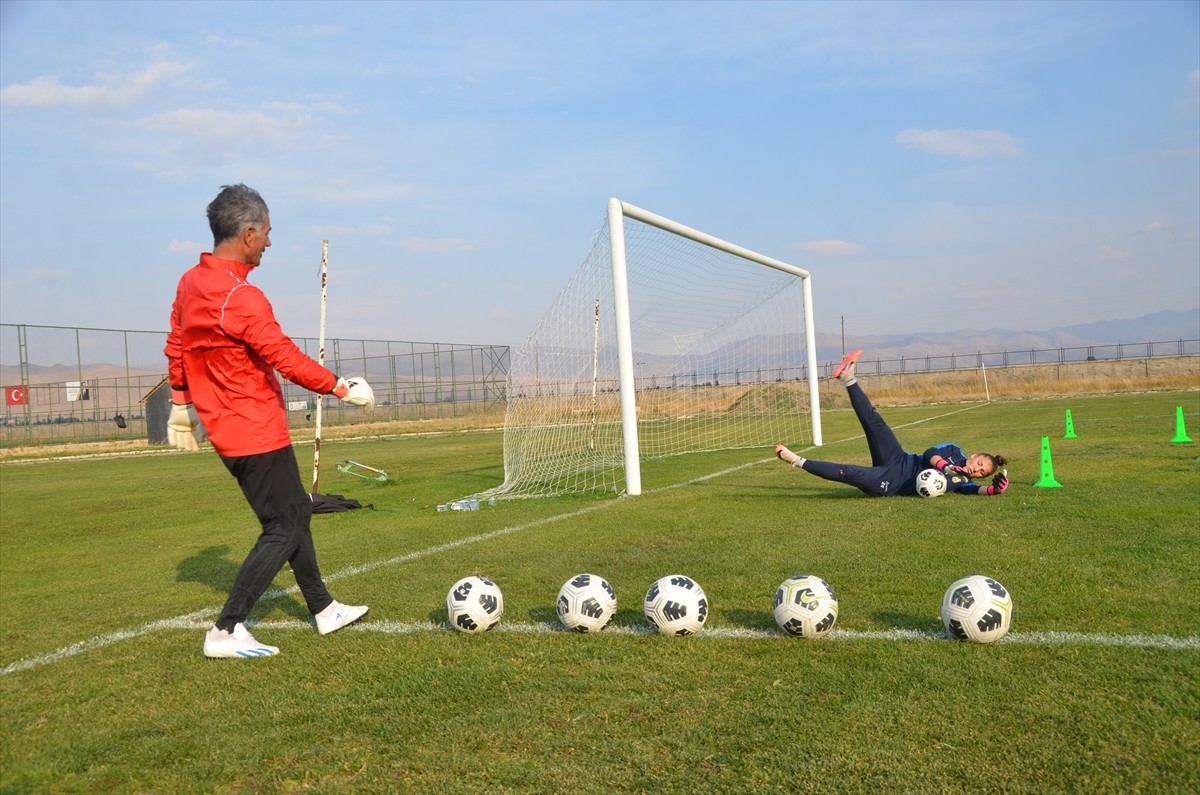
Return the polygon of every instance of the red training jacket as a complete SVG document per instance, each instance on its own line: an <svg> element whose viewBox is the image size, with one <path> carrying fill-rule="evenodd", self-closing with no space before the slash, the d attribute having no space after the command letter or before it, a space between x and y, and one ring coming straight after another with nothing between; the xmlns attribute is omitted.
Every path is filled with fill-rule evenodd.
<svg viewBox="0 0 1200 795"><path fill-rule="evenodd" d="M291 444L282 390L275 370L293 383L320 394L330 393L336 384L336 375L302 352L281 329L263 292L245 280L253 266L203 253L199 263L180 277L164 354L168 357L169 381L173 390L188 390L211 442L220 455L230 457L275 451Z"/></svg>

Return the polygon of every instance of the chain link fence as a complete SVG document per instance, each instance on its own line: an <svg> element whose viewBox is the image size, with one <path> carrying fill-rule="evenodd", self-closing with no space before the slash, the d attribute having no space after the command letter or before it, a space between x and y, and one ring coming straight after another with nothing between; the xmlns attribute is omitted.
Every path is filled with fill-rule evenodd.
<svg viewBox="0 0 1200 795"><path fill-rule="evenodd" d="M886 359L859 359L857 371L864 374L894 374L1010 367L1043 364L1061 364L1165 357L1200 356L1200 339L1178 339L1178 340L1052 348L1003 350L998 352L954 353ZM829 376L841 359L824 365L825 376Z"/></svg>
<svg viewBox="0 0 1200 795"><path fill-rule="evenodd" d="M0 422L0 445L78 441L141 440L164 441L165 415L155 409L155 400L166 401L165 331L143 331L47 326L0 324L0 380L6 395ZM373 387L378 405L370 422L451 418L504 411L510 355L508 346L351 339L325 340L325 365L342 376L364 376ZM858 373L880 375L1173 357L1200 356L1200 339L1177 340L859 360ZM322 401L322 424L332 426L366 422L363 412L328 396L317 396L280 378L292 428L311 427L318 399ZM806 377L802 369L792 372L751 370L695 375L701 381L711 377L714 383L757 383ZM319 340L300 337L293 340L313 359L320 357ZM576 388L572 385L542 384L544 390ZM819 367L827 378L836 360ZM655 381L651 388L668 386Z"/></svg>
<svg viewBox="0 0 1200 795"><path fill-rule="evenodd" d="M143 440L162 441L166 427L155 404L169 398L164 348L167 332L0 324L0 380L5 390L5 405L0 420L0 445L74 441ZM326 339L324 365L343 376L364 376L373 389L378 403L370 422L457 417L503 410L509 358L508 346L351 339ZM364 412L327 396L319 396L281 379L291 427L311 427L318 400L322 400L322 424L332 426L367 422ZM299 337L293 341L313 359L320 358L319 340Z"/></svg>

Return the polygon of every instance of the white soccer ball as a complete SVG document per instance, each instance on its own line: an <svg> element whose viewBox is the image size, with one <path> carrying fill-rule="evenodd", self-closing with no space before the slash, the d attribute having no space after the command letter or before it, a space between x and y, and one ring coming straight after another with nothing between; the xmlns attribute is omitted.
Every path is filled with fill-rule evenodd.
<svg viewBox="0 0 1200 795"><path fill-rule="evenodd" d="M617 599L614 588L604 579L594 574L582 573L574 576L563 584L558 594L556 606L558 616L563 625L569 630L582 633L592 633L601 631L611 623L615 615L617 607Z"/></svg>
<svg viewBox="0 0 1200 795"><path fill-rule="evenodd" d="M773 612L776 621L780 628L790 635L809 639L824 637L832 630L838 616L838 600L831 586L821 578L813 575L795 575L782 582L775 592Z"/></svg>
<svg viewBox="0 0 1200 795"><path fill-rule="evenodd" d="M503 596L499 587L493 581L481 576L468 576L455 583L447 594L446 603L449 622L458 631L469 633L479 633L489 631L499 624L504 610Z"/></svg>
<svg viewBox="0 0 1200 795"><path fill-rule="evenodd" d="M949 635L954 639L981 643L990 643L998 640L1008 633L1011 624L1013 604L1011 595L1005 587L995 580L981 575L973 575L954 582L945 592L941 608L942 621Z"/></svg>
<svg viewBox="0 0 1200 795"><path fill-rule="evenodd" d="M706 595L699 583L687 576L676 574L663 577L654 582L647 592L644 601L644 614L648 622L661 634L679 636L693 635L702 630L708 616L709 606Z"/></svg>
<svg viewBox="0 0 1200 795"><path fill-rule="evenodd" d="M948 485L945 475L933 468L922 470L916 477L916 488L917 494L923 497L937 497L946 493Z"/></svg>

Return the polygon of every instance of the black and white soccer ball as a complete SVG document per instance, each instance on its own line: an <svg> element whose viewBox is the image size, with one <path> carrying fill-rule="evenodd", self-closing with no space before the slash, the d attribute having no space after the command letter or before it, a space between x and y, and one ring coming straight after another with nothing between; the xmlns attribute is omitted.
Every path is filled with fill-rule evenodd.
<svg viewBox="0 0 1200 795"><path fill-rule="evenodd" d="M994 579L981 575L973 575L954 582L945 592L941 608L942 621L949 635L954 639L979 643L995 642L1007 634L1011 626L1013 603L1011 595L1005 587Z"/></svg>
<svg viewBox="0 0 1200 795"><path fill-rule="evenodd" d="M917 494L923 497L938 497L946 493L948 486L948 481L944 474L933 468L928 468L918 474L915 481Z"/></svg>
<svg viewBox="0 0 1200 795"><path fill-rule="evenodd" d="M593 633L601 631L611 623L617 610L617 599L615 591L608 581L594 574L581 573L567 580L562 586L558 594L556 608L559 619L568 630L583 633Z"/></svg>
<svg viewBox="0 0 1200 795"><path fill-rule="evenodd" d="M479 633L488 631L499 625L504 609L504 604L502 592L496 583L482 576L468 576L455 583L447 593L446 604L449 622L454 629L467 633Z"/></svg>
<svg viewBox="0 0 1200 795"><path fill-rule="evenodd" d="M781 583L775 592L773 611L774 617L780 628L789 635L811 639L825 637L832 629L838 616L838 602L836 594L828 583L818 576L804 574L790 577Z"/></svg>
<svg viewBox="0 0 1200 795"><path fill-rule="evenodd" d="M703 629L709 613L709 603L703 588L693 579L684 575L674 574L657 579L647 591L644 601L644 614L649 624L662 634L672 636L684 636L696 634Z"/></svg>

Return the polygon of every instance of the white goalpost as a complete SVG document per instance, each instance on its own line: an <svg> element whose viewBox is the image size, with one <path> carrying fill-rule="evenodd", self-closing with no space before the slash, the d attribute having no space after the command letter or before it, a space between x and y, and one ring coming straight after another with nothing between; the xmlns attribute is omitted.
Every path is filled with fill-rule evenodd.
<svg viewBox="0 0 1200 795"><path fill-rule="evenodd" d="M479 496L524 497L595 491L642 493L642 463L681 454L750 448L772 449L777 442L822 444L810 274L805 270L738 246L613 198L609 200L606 220L593 236L592 251L527 338L511 355L504 439L505 482Z"/></svg>

